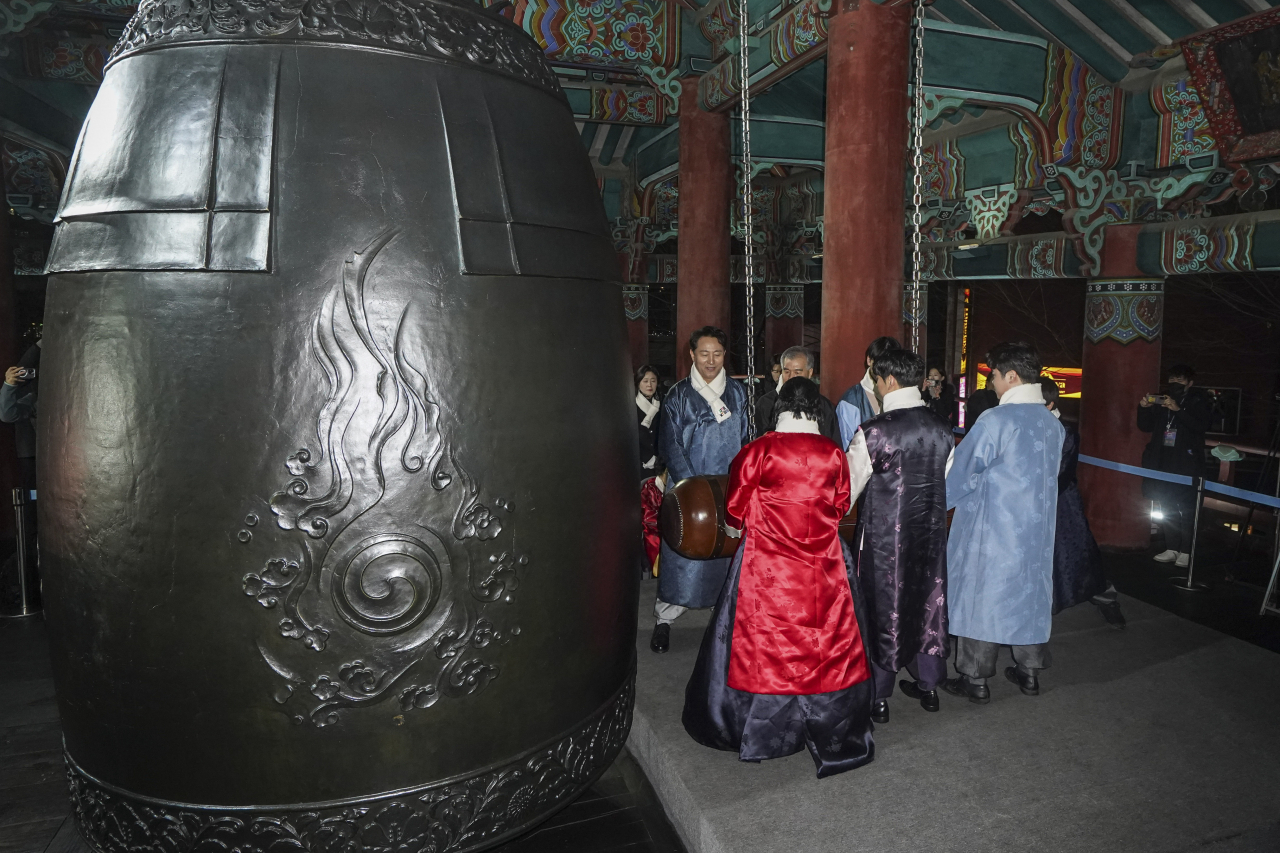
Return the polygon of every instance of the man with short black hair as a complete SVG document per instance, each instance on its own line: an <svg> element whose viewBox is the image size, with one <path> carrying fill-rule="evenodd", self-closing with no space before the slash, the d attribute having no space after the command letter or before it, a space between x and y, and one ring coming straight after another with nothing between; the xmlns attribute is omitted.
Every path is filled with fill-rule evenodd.
<svg viewBox="0 0 1280 853"><path fill-rule="evenodd" d="M1005 676L1027 695L1039 695L1038 673L1051 663L1047 642L1051 632L1054 540L1056 527L1057 483L1065 430L1046 408L1039 381L1041 367L1038 353L1025 343L1000 343L987 354L991 386L1001 402L976 421L956 450L947 478L947 504L955 509L947 552L949 630L956 641L958 678L948 679L942 687L948 692L982 705L991 700L987 679L995 674L1000 646L1011 645L1016 666L1005 668Z"/></svg>
<svg viewBox="0 0 1280 853"><path fill-rule="evenodd" d="M1206 391L1195 387L1195 370L1187 364L1177 364L1169 369L1165 394L1148 394L1140 399L1137 414L1138 429L1152 435L1142 455L1142 467L1191 477L1202 476L1206 433L1213 419L1214 401ZM1158 563L1174 562L1181 569L1189 565L1195 506L1195 490L1194 486L1144 478L1143 495L1157 503L1161 516L1158 520L1164 534L1166 550L1153 557Z"/></svg>
<svg viewBox="0 0 1280 853"><path fill-rule="evenodd" d="M775 409L782 386L792 378L799 376L812 380L816 364L813 355L807 348L793 345L780 355L781 372L775 387L759 397L756 403L756 432L758 437L776 428L777 415ZM818 419L820 433L840 445L840 434L834 405L823 395L819 394L820 413Z"/></svg>
<svg viewBox="0 0 1280 853"><path fill-rule="evenodd" d="M915 352L891 349L877 357L870 369L882 412L865 422L848 450L854 497L866 488L859 520L860 539L859 580L866 600L870 624L866 644L876 686L871 718L880 724L889 722L888 700L893 691L895 674L906 667L913 679L899 682L904 694L919 701L926 712L940 709L936 689L946 676L949 647L947 618L946 465L954 446L950 424L928 408L919 389L924 376L924 362Z"/></svg>
<svg viewBox="0 0 1280 853"><path fill-rule="evenodd" d="M728 376L724 366L728 340L726 333L716 327L706 326L692 333L689 343L692 368L688 377L676 383L664 399L657 444L660 457L667 461L671 485L689 477L727 474L735 455L750 439L746 386ZM713 607L728 573L730 558L700 561L682 557L664 542L661 546L658 595L655 607L655 623L650 649L661 654L669 650L670 626L686 609Z"/></svg>
<svg viewBox="0 0 1280 853"><path fill-rule="evenodd" d="M865 362L867 371L861 381L847 390L837 405L836 409L840 432L842 449L848 448L861 424L880 413L880 404L875 394L875 384L871 374L871 367L877 357L891 350L898 350L902 348L900 343L892 337L882 336L872 341L865 352Z"/></svg>

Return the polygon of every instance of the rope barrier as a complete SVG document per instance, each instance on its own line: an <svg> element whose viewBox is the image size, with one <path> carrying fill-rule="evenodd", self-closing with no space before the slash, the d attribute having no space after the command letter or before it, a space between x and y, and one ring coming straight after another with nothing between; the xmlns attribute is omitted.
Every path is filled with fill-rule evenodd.
<svg viewBox="0 0 1280 853"><path fill-rule="evenodd" d="M1241 489L1228 485L1211 482L1205 482L1205 490L1269 506L1280 510L1280 500L1275 497Z"/></svg>
<svg viewBox="0 0 1280 853"><path fill-rule="evenodd" d="M1197 486L1195 522L1187 578L1174 584L1179 589L1190 591L1202 590L1207 586L1194 581L1195 546L1199 528L1200 508L1204 492L1208 491L1280 510L1280 498L1223 484L1208 481L1201 477L1194 478L1186 475L1177 475L1080 454L1079 459L1081 463L1132 475L1184 485L1193 485ZM1280 548L1276 555L1270 580L1264 595L1259 615L1265 615L1269 612L1280 615L1280 605L1272 604L1272 596L1277 587L1280 576Z"/></svg>
<svg viewBox="0 0 1280 853"><path fill-rule="evenodd" d="M1115 462L1081 454L1078 459L1082 463L1152 479L1165 481L1183 485L1194 485L1192 476L1173 474Z"/></svg>
<svg viewBox="0 0 1280 853"><path fill-rule="evenodd" d="M1180 475L1114 462L1082 454L1078 457L1081 463L1151 479L1189 486L1194 484L1194 478L1186 475ZM1205 490L1278 509L1280 509L1280 500L1273 496L1228 485L1206 481L1204 485Z"/></svg>

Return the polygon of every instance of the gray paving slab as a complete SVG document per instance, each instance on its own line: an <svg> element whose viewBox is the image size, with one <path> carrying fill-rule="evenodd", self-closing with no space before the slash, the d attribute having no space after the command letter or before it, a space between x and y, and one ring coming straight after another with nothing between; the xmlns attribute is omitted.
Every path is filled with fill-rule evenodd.
<svg viewBox="0 0 1280 853"><path fill-rule="evenodd" d="M655 583L646 580L638 638L639 674L635 723L628 747L644 769L691 853L778 853L782 851L1087 851L1277 853L1280 841L1280 656L1123 596L1129 630L1114 632L1087 603L1054 618L1053 667L1042 676L1042 696L1026 697L1004 679L992 682L993 702L981 707L944 695L940 713L930 714L900 695L891 700L891 722L876 729L876 761L862 769L819 781L807 752L757 765L739 762L735 754L706 749L689 739L679 722L685 688L710 611L688 613L674 625L670 653L656 656L647 648Z"/></svg>

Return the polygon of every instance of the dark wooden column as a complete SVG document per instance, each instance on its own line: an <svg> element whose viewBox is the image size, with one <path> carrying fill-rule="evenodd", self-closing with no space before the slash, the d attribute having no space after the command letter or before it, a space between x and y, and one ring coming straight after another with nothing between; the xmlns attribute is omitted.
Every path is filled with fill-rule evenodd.
<svg viewBox="0 0 1280 853"><path fill-rule="evenodd" d="M634 371L649 361L648 293L649 284L626 284L624 288L624 304L627 321L632 367Z"/></svg>
<svg viewBox="0 0 1280 853"><path fill-rule="evenodd" d="M765 288L766 300L764 355L766 360L790 347L804 345L804 285L784 284L766 284ZM766 373L767 364L759 369Z"/></svg>

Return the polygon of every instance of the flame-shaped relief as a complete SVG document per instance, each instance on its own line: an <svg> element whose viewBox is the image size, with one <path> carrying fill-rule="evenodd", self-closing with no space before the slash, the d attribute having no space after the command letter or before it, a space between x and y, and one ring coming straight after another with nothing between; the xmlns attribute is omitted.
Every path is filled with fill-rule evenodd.
<svg viewBox="0 0 1280 853"><path fill-rule="evenodd" d="M316 420L316 448L302 447L284 461L290 479L268 500L278 528L298 535L287 539L289 554L272 556L260 570L243 576L243 591L266 609L282 613L277 625L280 637L297 643L259 643L260 654L284 681L274 696L283 705L298 693L310 694L312 707L294 721L327 725L338 720L338 709L381 702L399 685L401 709L427 708L442 696L476 693L497 675L498 668L481 657L480 650L512 641L520 629L488 609L510 604L529 556L515 553L512 532L495 510L511 515L515 506L498 496L483 503L481 486L461 465L448 437L426 373L414 365L427 361L406 326L407 304L391 323L370 322L364 282L378 255L399 233L388 229L345 260L340 280L324 300L311 332L311 349L327 380L328 392ZM243 528L236 538L248 545L254 536ZM437 518L449 526L442 533L428 525ZM249 513L244 524L257 525L257 514Z"/></svg>

